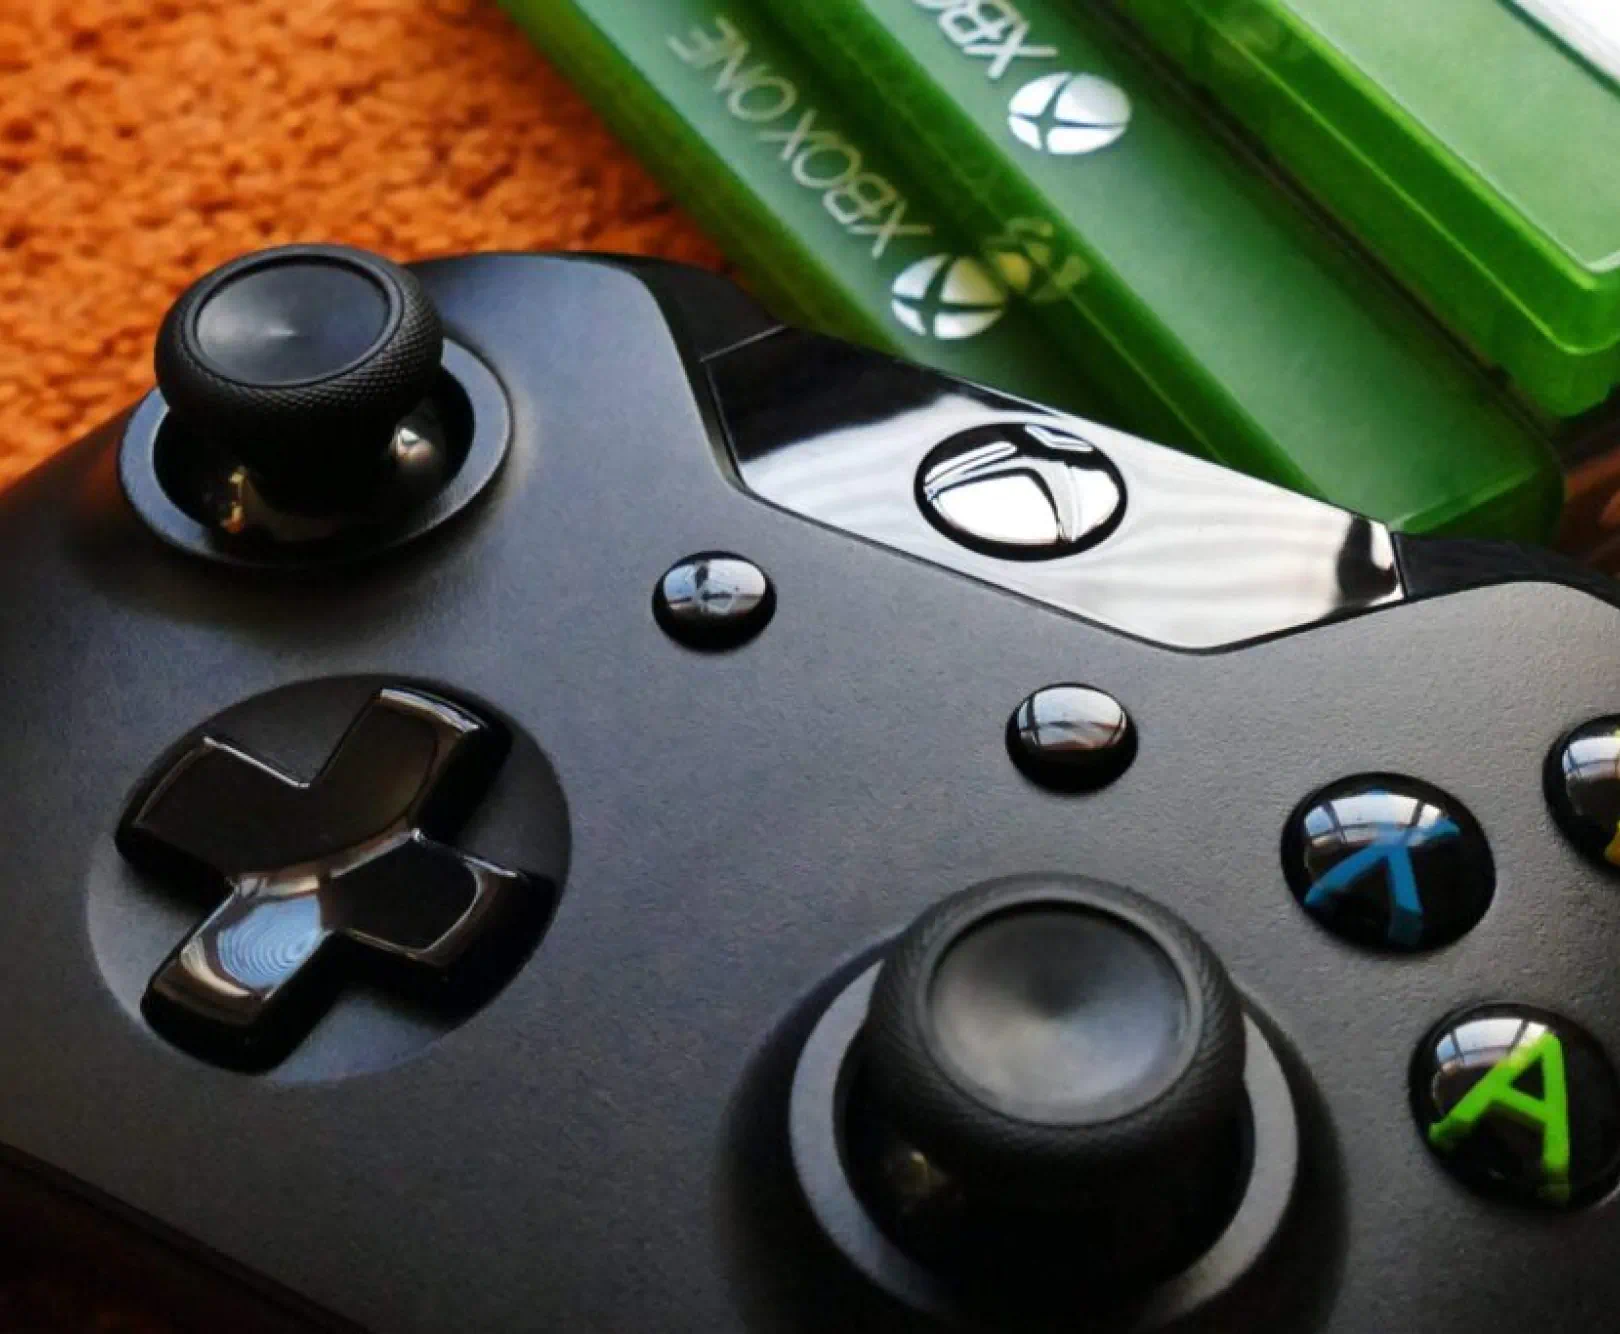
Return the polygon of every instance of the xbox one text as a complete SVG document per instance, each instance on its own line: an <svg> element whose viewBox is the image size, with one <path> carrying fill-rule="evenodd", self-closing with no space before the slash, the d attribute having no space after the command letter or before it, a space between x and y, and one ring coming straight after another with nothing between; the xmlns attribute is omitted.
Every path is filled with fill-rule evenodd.
<svg viewBox="0 0 1620 1334"><path fill-rule="evenodd" d="M825 121L820 107L808 104L802 86L755 52L755 44L731 18L719 13L707 23L666 37L667 48L688 67L710 76L710 87L732 119L750 126L796 185L818 194L824 211L850 236L868 240L870 259L892 263L890 314L909 332L934 341L954 342L975 338L999 324L1013 297L1043 304L1060 298L1090 274L1079 257L1054 252L1051 224L1037 219L1017 218L975 254L940 248L938 241L913 248L895 243L936 237L934 224L916 220L912 201L886 176L869 168L867 152ZM1047 50L1022 45L1028 28L1006 6L953 4L940 18L968 50L994 37L1009 61L1019 54L1045 57ZM1055 107L1072 76L1059 74L1049 96ZM1066 131L1051 117L1042 117L1043 125L1055 144Z"/></svg>
<svg viewBox="0 0 1620 1334"><path fill-rule="evenodd" d="M802 108L799 86L763 61L750 62L751 44L738 27L722 14L715 17L711 29L695 28L683 37L669 36L667 45L685 64L699 70L718 69L712 90L724 98L725 109L737 120L760 125L759 142L781 146L778 155L797 184L820 193L824 209L852 236L872 238L871 258L882 258L896 238L932 236L932 224L908 221L910 203L890 181L866 169L864 151L838 131L824 127L819 107Z"/></svg>

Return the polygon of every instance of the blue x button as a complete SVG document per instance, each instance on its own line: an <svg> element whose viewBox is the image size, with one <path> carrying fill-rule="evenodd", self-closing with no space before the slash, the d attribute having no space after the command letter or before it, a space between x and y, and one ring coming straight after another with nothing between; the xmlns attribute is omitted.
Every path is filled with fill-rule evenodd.
<svg viewBox="0 0 1620 1334"><path fill-rule="evenodd" d="M1395 951L1421 951L1451 943L1472 928L1485 913L1494 890L1494 870L1487 842L1477 822L1461 804L1441 790L1413 779L1376 773L1344 779L1314 794L1295 810L1284 833L1283 858L1289 884L1305 910L1335 934L1358 944Z"/></svg>

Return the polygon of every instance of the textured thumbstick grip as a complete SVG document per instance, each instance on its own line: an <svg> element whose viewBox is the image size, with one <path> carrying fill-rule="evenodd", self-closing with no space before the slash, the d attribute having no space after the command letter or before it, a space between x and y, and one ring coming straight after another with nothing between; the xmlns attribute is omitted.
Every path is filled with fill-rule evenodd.
<svg viewBox="0 0 1620 1334"><path fill-rule="evenodd" d="M864 1031L864 1068L874 1104L892 1127L950 1175L986 1193L1062 1201L1126 1188L1142 1169L1161 1170L1216 1143L1242 1109L1245 1042L1240 1002L1220 962L1207 945L1174 915L1130 891L1087 879L1054 875L1019 877L982 884L950 898L926 913L901 937L876 982Z"/></svg>
<svg viewBox="0 0 1620 1334"><path fill-rule="evenodd" d="M402 267L363 251L336 245L296 245L252 253L210 272L180 296L163 322L156 344L155 365L159 387L178 422L232 455L283 492L321 493L331 482L362 471L386 452L396 425L432 390L444 346L441 320L416 278Z"/></svg>

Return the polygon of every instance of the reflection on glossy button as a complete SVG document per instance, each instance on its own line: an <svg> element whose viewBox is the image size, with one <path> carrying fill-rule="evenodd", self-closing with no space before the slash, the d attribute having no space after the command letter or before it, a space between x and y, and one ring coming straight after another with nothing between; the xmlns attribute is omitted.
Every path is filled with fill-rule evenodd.
<svg viewBox="0 0 1620 1334"><path fill-rule="evenodd" d="M1544 790L1553 814L1564 834L1591 862L1609 869L1620 867L1620 716L1611 715L1590 721L1567 734L1550 750L1544 769Z"/></svg>
<svg viewBox="0 0 1620 1334"><path fill-rule="evenodd" d="M1283 860L1288 882L1304 908L1333 933L1359 944L1400 951L1421 951L1448 944L1469 931L1485 913L1494 892L1494 869L1487 841L1477 822L1461 803L1431 785L1395 775L1373 774L1344 779L1312 795L1293 812L1283 835Z"/></svg>
<svg viewBox="0 0 1620 1334"><path fill-rule="evenodd" d="M965 431L930 451L919 469L916 486L918 504L931 524L962 545L989 555L1018 560L1044 560L1075 554L1099 543L1117 527L1125 504L1124 482L1111 462L1095 447L1073 434L1042 425L1006 423Z"/></svg>
<svg viewBox="0 0 1620 1334"><path fill-rule="evenodd" d="M1417 1050L1412 1069L1414 1115L1424 1140L1453 1174L1477 1191L1547 1208L1566 1209L1589 1203L1608 1192L1620 1175L1620 1084L1606 1055L1589 1033L1565 1017L1529 1006L1496 1004L1475 1007L1440 1024Z"/></svg>
<svg viewBox="0 0 1620 1334"><path fill-rule="evenodd" d="M769 577L752 561L726 552L706 552L690 556L672 566L659 581L654 591L653 610L658 624L673 639L694 649L721 650L736 647L757 635L771 619L775 608L775 593Z"/></svg>
<svg viewBox="0 0 1620 1334"><path fill-rule="evenodd" d="M396 989L416 985L446 993L480 968L486 942L499 931L511 932L550 903L549 889L529 876L459 851L449 840L486 795L505 762L511 739L504 726L446 698L404 686L379 690L347 729L318 773L306 780L283 772L224 738L204 732L163 764L133 796L119 828L116 845L131 865L215 904L154 974L141 1003L144 1016L171 1041L221 1065L269 1069L303 1039L329 1005L332 975L385 955L396 966Z"/></svg>
<svg viewBox="0 0 1620 1334"><path fill-rule="evenodd" d="M1138 737L1127 712L1113 696L1092 687L1068 684L1046 687L1028 696L1011 715L1006 728L1006 743L1013 762L1030 780L1050 789L1069 792L1093 790L1113 782L1124 773L1135 757Z"/></svg>

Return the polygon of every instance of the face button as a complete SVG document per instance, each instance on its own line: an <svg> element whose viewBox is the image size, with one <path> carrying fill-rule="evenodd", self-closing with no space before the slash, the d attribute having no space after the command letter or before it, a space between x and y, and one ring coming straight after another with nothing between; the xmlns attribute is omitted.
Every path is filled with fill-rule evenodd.
<svg viewBox="0 0 1620 1334"><path fill-rule="evenodd" d="M1620 716L1608 716L1590 721L1565 736L1550 752L1544 767L1544 791L1555 819L1568 839L1593 863L1611 870L1620 868Z"/></svg>
<svg viewBox="0 0 1620 1334"><path fill-rule="evenodd" d="M1099 450L1078 436L1046 426L1010 423L976 428L957 435L928 453L916 478L916 500L929 523L963 546L987 555L1014 560L1047 560L1072 555L1097 545L1116 529L1125 509L1125 487L1119 472Z"/></svg>
<svg viewBox="0 0 1620 1334"><path fill-rule="evenodd" d="M1414 1057L1412 1096L1419 1132L1449 1170L1471 1188L1487 1194L1552 1209L1580 1208L1607 1193L1620 1175L1620 1084L1603 1050L1587 1032L1563 1016L1528 1006L1495 1004L1476 1007L1446 1020L1427 1037Z"/></svg>
<svg viewBox="0 0 1620 1334"><path fill-rule="evenodd" d="M392 988L447 993L499 952L502 934L515 937L551 904L549 883L461 852L448 841L479 805L504 764L510 740L503 726L451 701L415 689L387 688L370 698L313 780L303 783L220 737L205 733L167 760L130 802L116 840L129 863L214 903L212 913L174 949L149 982L141 1010L156 1030L206 1059L237 1068L267 1069L291 1051L325 1011L339 973L373 963Z"/></svg>
<svg viewBox="0 0 1620 1334"><path fill-rule="evenodd" d="M1082 685L1056 685L1033 692L1011 715L1006 730L1006 744L1013 762L1032 782L1057 791L1071 792L1098 789L1120 778L1136 756L1137 733L1125 709L1108 693Z"/></svg>
<svg viewBox="0 0 1620 1334"><path fill-rule="evenodd" d="M1405 777L1375 774L1344 779L1317 792L1298 807L1288 821L1283 838L1283 862L1289 884L1305 910L1336 935L1362 945L1398 951L1422 951L1448 944L1469 931L1483 916L1494 892L1494 866L1483 831L1462 804L1433 786Z"/></svg>
<svg viewBox="0 0 1620 1334"><path fill-rule="evenodd" d="M721 552L695 554L673 565L659 581L654 591L653 612L659 626L674 640L690 648L714 651L735 648L756 636L769 622L775 610L775 590L769 578L757 565L739 556Z"/></svg>

